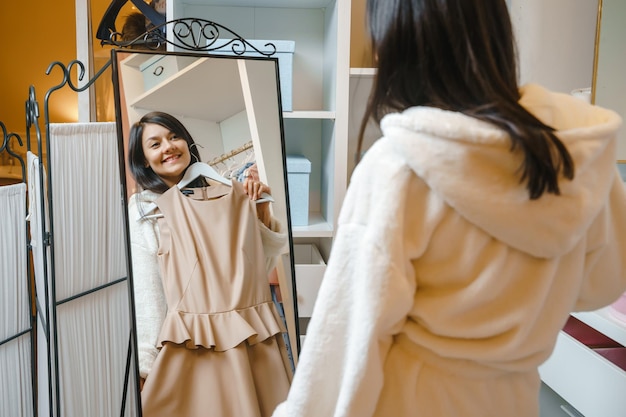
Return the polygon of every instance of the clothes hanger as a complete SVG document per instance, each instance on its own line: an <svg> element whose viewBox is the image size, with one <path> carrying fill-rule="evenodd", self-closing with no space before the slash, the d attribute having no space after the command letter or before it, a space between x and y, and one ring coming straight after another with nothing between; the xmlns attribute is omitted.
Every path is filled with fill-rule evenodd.
<svg viewBox="0 0 626 417"><path fill-rule="evenodd" d="M128 0L112 0L99 24L96 34L96 38L105 41L110 40L111 33L117 32L115 26L116 19L122 7L126 4ZM154 26L158 26L165 23L165 17L156 11L153 7L141 0L130 0L141 12L147 18L151 21Z"/></svg>
<svg viewBox="0 0 626 417"><path fill-rule="evenodd" d="M246 151L246 156L244 161L244 165L250 162L253 163L255 162L255 154L253 149L251 148L247 150Z"/></svg>
<svg viewBox="0 0 626 417"><path fill-rule="evenodd" d="M201 176L208 178L226 185L228 186L232 186L232 182L228 179L219 174L214 168L207 164L202 162L195 162L188 167L181 181L177 184L178 188L182 189L183 188Z"/></svg>
<svg viewBox="0 0 626 417"><path fill-rule="evenodd" d="M223 162L226 164L227 168L223 173L223 175L229 178L233 178L236 172L240 167L235 158L231 156L226 160Z"/></svg>
<svg viewBox="0 0 626 417"><path fill-rule="evenodd" d="M201 176L214 180L228 186L232 187L232 181L220 175L214 168L207 164L202 162L195 162L188 167L183 177L176 185L180 189L182 189ZM148 219L150 218L163 217L163 214L155 214L151 215L149 214L157 208L157 203L149 203L144 208L142 218ZM255 203L272 202L275 200L267 193L262 193L260 198L254 201Z"/></svg>
<svg viewBox="0 0 626 417"><path fill-rule="evenodd" d="M212 167L208 164L203 162L195 162L188 167L183 177L177 185L180 190L201 176L205 177L229 186L232 186L232 181L222 176ZM267 193L262 193L260 198L254 201L258 203L269 201L273 203L274 199Z"/></svg>

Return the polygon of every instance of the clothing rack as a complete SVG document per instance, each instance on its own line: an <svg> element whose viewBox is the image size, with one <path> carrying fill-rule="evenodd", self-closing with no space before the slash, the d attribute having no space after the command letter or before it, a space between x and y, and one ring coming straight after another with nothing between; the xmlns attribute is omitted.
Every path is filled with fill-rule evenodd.
<svg viewBox="0 0 626 417"><path fill-rule="evenodd" d="M28 310L29 324L27 328L20 330L15 334L9 336L5 339L0 341L0 346L4 345L27 334L29 335L30 343L31 388L31 399L33 416L37 414L36 370L35 343L35 336L36 316L33 312L33 308L31 263L32 259L29 255L29 243L28 245L29 229L26 217L28 212L28 201L26 197L24 204L26 208L24 214L25 238L26 244L24 248L26 261L26 273L28 297ZM26 169L24 160L21 155L11 149L11 139L16 139L20 146L24 146L22 140L18 134L8 131L4 123L0 121L0 128L3 134L0 149L0 153L6 151L8 155L18 160L21 168L21 183L26 184Z"/></svg>
<svg viewBox="0 0 626 417"><path fill-rule="evenodd" d="M216 165L245 151L253 147L253 142L249 141L243 145L229 152L219 156L215 158L208 162L209 165Z"/></svg>

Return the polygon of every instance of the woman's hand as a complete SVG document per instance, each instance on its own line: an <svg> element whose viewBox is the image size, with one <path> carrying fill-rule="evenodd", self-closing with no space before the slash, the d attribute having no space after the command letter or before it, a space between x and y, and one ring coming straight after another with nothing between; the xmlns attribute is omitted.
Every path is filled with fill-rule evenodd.
<svg viewBox="0 0 626 417"><path fill-rule="evenodd" d="M244 179L243 187L251 200L255 201L259 199L264 192L271 196L271 189L266 185L250 176ZM263 202L256 205L257 211L257 216L269 229L271 220L269 205L269 202Z"/></svg>

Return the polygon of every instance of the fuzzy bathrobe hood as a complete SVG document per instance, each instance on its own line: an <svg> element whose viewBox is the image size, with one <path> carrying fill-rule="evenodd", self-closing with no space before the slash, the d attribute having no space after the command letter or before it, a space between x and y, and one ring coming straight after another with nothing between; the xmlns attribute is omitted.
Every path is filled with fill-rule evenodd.
<svg viewBox="0 0 626 417"><path fill-rule="evenodd" d="M545 194L537 200L530 200L524 183L520 183L520 172L513 172L522 162L521 152L511 153L511 141L506 133L493 125L459 113L424 107L411 108L402 113L388 115L381 121L381 128L385 137L403 154L411 167L428 185L431 189L469 221L495 238L516 249L536 257L551 258L567 253L583 237L588 227L604 203L615 178L616 167L614 158L616 142L614 138L622 119L612 111L590 105L582 100L565 94L551 92L538 85L527 85L521 90L522 96L520 103L543 122L556 129L556 134L569 150L575 165L575 177L572 181L564 180L560 182L561 195ZM569 204L563 209L562 199L568 200Z"/></svg>

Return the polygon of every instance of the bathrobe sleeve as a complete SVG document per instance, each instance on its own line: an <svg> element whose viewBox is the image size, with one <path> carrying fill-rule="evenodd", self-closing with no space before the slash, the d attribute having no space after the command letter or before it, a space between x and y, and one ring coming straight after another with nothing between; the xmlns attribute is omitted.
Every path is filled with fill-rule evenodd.
<svg viewBox="0 0 626 417"><path fill-rule="evenodd" d="M607 206L603 208L592 224L587 234L588 251L585 261L585 275L579 298L575 307L576 311L594 310L612 303L626 290L626 236L623 232L626 228L626 188L617 173L610 192Z"/></svg>
<svg viewBox="0 0 626 417"><path fill-rule="evenodd" d="M402 327L413 304L416 282L411 260L419 256L425 246L430 234L427 216L428 191L414 173L394 161L385 162L385 154L379 155L373 147L354 172L343 206L332 250L287 400L276 409L273 417L348 417L365 417L373 415L384 382L383 366L394 336Z"/></svg>
<svg viewBox="0 0 626 417"><path fill-rule="evenodd" d="M129 229L132 257L133 279L133 288L134 292L137 336L139 371L141 378L147 378L158 353L157 344L158 336L167 311L167 305L163 288L157 254L159 244L158 235L158 228L156 220L140 219L137 203L138 195L133 195L129 203Z"/></svg>

